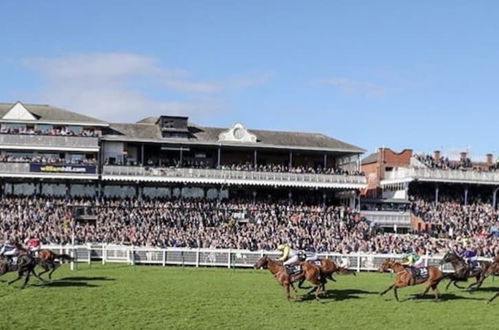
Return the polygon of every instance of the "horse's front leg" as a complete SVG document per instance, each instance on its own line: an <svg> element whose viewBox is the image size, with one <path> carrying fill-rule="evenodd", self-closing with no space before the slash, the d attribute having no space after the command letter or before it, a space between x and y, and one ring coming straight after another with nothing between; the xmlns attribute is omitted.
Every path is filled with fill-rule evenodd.
<svg viewBox="0 0 499 330"><path fill-rule="evenodd" d="M32 274L38 279L43 282L46 282L40 275L36 274L34 267L31 271Z"/></svg>
<svg viewBox="0 0 499 330"><path fill-rule="evenodd" d="M298 288L303 289L304 289L303 284L305 281L306 280L305 277L302 277L299 281Z"/></svg>
<svg viewBox="0 0 499 330"><path fill-rule="evenodd" d="M398 287L396 286L394 286L393 291L394 291L394 295L396 299L397 302L400 302L398 295Z"/></svg>
<svg viewBox="0 0 499 330"><path fill-rule="evenodd" d="M10 285L16 282L22 278L23 274L23 272L21 271L18 272L18 277L15 279L8 282L7 285Z"/></svg>
<svg viewBox="0 0 499 330"><path fill-rule="evenodd" d="M395 284L393 284L390 286L385 290L381 292L380 293L381 297L382 296L392 289L394 288Z"/></svg>
<svg viewBox="0 0 499 330"><path fill-rule="evenodd" d="M293 299L290 292L290 283L284 283L283 285L285 289L286 296L288 301L291 301Z"/></svg>
<svg viewBox="0 0 499 330"><path fill-rule="evenodd" d="M425 296L428 292L432 286L431 284L428 284L423 292L420 296L420 298L426 297Z"/></svg>

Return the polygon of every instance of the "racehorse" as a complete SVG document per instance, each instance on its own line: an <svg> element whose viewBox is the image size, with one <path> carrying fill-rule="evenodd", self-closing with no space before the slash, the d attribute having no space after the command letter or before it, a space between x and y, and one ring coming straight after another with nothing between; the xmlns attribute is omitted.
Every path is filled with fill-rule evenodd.
<svg viewBox="0 0 499 330"><path fill-rule="evenodd" d="M356 275L355 272L349 270L338 265L333 261L328 258L324 258L322 259L316 259L321 263L317 264L312 261L312 263L319 267L321 276L324 279L329 279L334 282L336 281L332 274L339 273L345 275L351 274ZM302 288L302 285L305 280L305 277L299 281L298 288ZM325 290L324 286L322 290Z"/></svg>
<svg viewBox="0 0 499 330"><path fill-rule="evenodd" d="M487 271L487 274L485 275L499 275L499 256L496 256L493 262ZM499 296L499 291L497 292L496 292L494 296L489 299L487 303L490 303Z"/></svg>
<svg viewBox="0 0 499 330"><path fill-rule="evenodd" d="M57 254L50 250L46 249L42 249L38 252L38 256L36 259L38 265L45 269L44 271L38 274L40 276L45 273L49 272L48 276L50 280L54 271L59 267L60 263L55 260L57 259L61 262L68 262L73 261L72 257L66 254Z"/></svg>
<svg viewBox="0 0 499 330"><path fill-rule="evenodd" d="M320 268L308 262L300 262L301 269L301 273L294 277L287 273L284 266L279 262L267 256L264 256L255 263L254 268L259 269L263 268L269 270L280 284L284 287L287 299L289 300L293 299L290 294L290 287L293 282L303 277L316 286L309 292L315 291L315 296L318 301L319 297L323 290L323 281L320 275Z"/></svg>
<svg viewBox="0 0 499 330"><path fill-rule="evenodd" d="M428 273L428 278L422 279L414 278L410 271L405 268L402 264L391 259L386 259L380 267L378 271L384 272L390 269L396 273L396 278L394 283L385 290L380 293L382 296L392 289L393 289L396 300L399 301L397 290L401 288L427 283L426 288L420 297L424 297L430 288L435 292L435 299L439 299L440 293L437 286L445 276L437 267L431 266L427 267Z"/></svg>
<svg viewBox="0 0 499 330"><path fill-rule="evenodd" d="M56 259L62 262L68 261L73 261L72 257L66 254L57 254L52 251L48 249L41 249L38 253L38 257L35 258L35 263L45 270L37 275L40 276L48 272L49 272L48 278L51 279L54 271L59 267L60 263L56 261ZM17 247L20 255L28 255L33 256L30 252L22 246L18 245Z"/></svg>
<svg viewBox="0 0 499 330"><path fill-rule="evenodd" d="M0 259L0 276L4 275L5 273L10 272L17 271L19 276L15 279L7 283L9 285L19 280L24 276L26 276L23 284L21 288L24 288L27 284L29 282L30 274L32 274L37 278L43 282L45 282L40 276L36 274L34 270L36 266L35 258L27 254L23 254L18 256L17 263L13 265L8 259L4 258Z"/></svg>
<svg viewBox="0 0 499 330"><path fill-rule="evenodd" d="M464 287L460 287L456 282L467 281L471 277L475 277L476 282L469 285L466 289L470 289L474 287L474 289L479 289L483 282L487 276L487 272L492 263L488 261L479 261L480 267L472 269L470 267L461 256L452 251L448 251L444 256L440 262L440 266L446 263L451 263L454 269L454 273L448 275L449 281L446 287L446 291L448 289L451 283L455 286L460 289L465 289Z"/></svg>

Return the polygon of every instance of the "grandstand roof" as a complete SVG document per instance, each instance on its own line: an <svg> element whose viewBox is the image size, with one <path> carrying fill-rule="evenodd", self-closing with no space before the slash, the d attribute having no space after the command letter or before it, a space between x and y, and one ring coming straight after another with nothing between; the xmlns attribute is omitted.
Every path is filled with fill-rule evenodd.
<svg viewBox="0 0 499 330"><path fill-rule="evenodd" d="M18 102L14 103L0 103L0 121L16 121L12 119L4 119L3 117L13 108L17 105L20 105L28 111L36 120L22 120L25 121L29 121L41 123L82 124L82 125L109 126L106 122L98 119L60 108L49 105L37 104L25 104Z"/></svg>
<svg viewBox="0 0 499 330"><path fill-rule="evenodd" d="M376 152L369 155L363 159L362 158L361 164L367 164L374 163L378 161L378 158L379 152Z"/></svg>
<svg viewBox="0 0 499 330"><path fill-rule="evenodd" d="M219 141L219 134L225 132L230 128L203 127L189 123L188 130L191 135L187 138L178 138L162 137L161 129L156 123L158 118L150 117L133 124L117 123L112 123L110 126L111 132L102 137L106 140L127 141L162 143L180 143L214 145L225 145L242 146L264 148L275 148L296 149L311 150L332 151L356 153L363 153L363 149L348 143L332 138L320 133L309 133L280 131L258 130L248 130L253 134L257 136L257 143L247 143L227 141Z"/></svg>

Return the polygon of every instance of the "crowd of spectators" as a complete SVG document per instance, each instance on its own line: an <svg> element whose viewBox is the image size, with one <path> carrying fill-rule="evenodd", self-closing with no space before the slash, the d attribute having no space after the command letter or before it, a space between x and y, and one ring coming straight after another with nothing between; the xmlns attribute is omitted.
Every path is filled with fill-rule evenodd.
<svg viewBox="0 0 499 330"><path fill-rule="evenodd" d="M447 157L439 157L438 159L431 155L427 154L416 154L413 156L427 167L433 169L456 170L463 170L486 171L494 171L498 169L498 163L488 165L483 163L477 163L473 162L469 157L465 157L458 160L451 160Z"/></svg>
<svg viewBox="0 0 499 330"><path fill-rule="evenodd" d="M40 129L32 127L14 127L2 126L0 129L0 134L5 134L28 135L40 135L63 136L76 136L91 137L95 137L99 136L98 132L91 129L80 129L76 130L68 128L64 126L51 128L52 129Z"/></svg>
<svg viewBox="0 0 499 330"><path fill-rule="evenodd" d="M103 243L158 247L221 248L231 248L257 250L274 250L280 244L286 243L300 249L320 252L324 251L346 253L360 252L367 253L403 253L414 251L424 254L442 254L451 246L465 239L477 249L480 255L493 257L499 249L497 212L486 205L463 206L456 204L433 205L419 200L414 205L414 212L433 225L432 230L426 233L402 234L385 233L376 226L362 218L358 212L347 207L295 204L284 202L250 202L245 200L222 201L173 199L167 200L85 199L68 200L64 199L33 197L4 197L0 203L0 240L21 240L32 235L40 238L44 243L70 244L73 231L71 213L68 205L84 205L97 213L96 221L75 222L74 229L76 243Z"/></svg>
<svg viewBox="0 0 499 330"><path fill-rule="evenodd" d="M316 167L312 166L294 166L290 167L282 164L261 164L255 166L253 163L247 162L246 163L242 163L226 165L221 165L220 169L224 170L243 171L282 173L313 174L340 175L351 175L364 176L362 172L356 170L350 171L340 168L329 167L325 168L321 166ZM186 168L209 169L217 168L210 161L201 159L189 159L180 161L179 159L162 159L161 162L152 160L146 161L147 165L152 167L154 166L176 168ZM114 164L115 165L122 165L122 163L115 160L112 163L109 159L105 161L106 165Z"/></svg>
<svg viewBox="0 0 499 330"><path fill-rule="evenodd" d="M279 164L269 164L253 166L255 164L249 163L244 163L228 165L223 165L222 169L242 171L270 172L281 173L313 174L344 175L364 175L358 171L348 171L344 169L339 168L325 167L320 166L316 167L312 166L294 166L290 167L285 165Z"/></svg>

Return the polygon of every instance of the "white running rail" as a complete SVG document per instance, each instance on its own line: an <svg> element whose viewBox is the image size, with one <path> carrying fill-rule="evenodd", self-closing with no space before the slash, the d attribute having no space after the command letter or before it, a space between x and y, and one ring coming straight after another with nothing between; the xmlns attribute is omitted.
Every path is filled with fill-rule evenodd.
<svg viewBox="0 0 499 330"><path fill-rule="evenodd" d="M153 248L116 245L96 244L94 245L80 245L76 246L64 245L51 245L42 247L52 250L57 253L66 253L71 255L75 258L75 262L91 263L93 261L99 261L103 263L126 263L132 265L138 264L167 266L168 265L203 267L209 266L233 268L248 268L253 267L257 260L265 255L275 258L279 255L274 251L257 251L222 249L210 249L202 248L198 249L182 248ZM355 253L350 254L330 253L320 253L319 257L332 259L338 264L349 269L357 271L376 271L386 258L401 258L403 255L387 254L377 254ZM423 256L425 265L431 265L438 266L442 256ZM443 266L443 271L453 271L449 263ZM480 260L490 260L485 257Z"/></svg>

